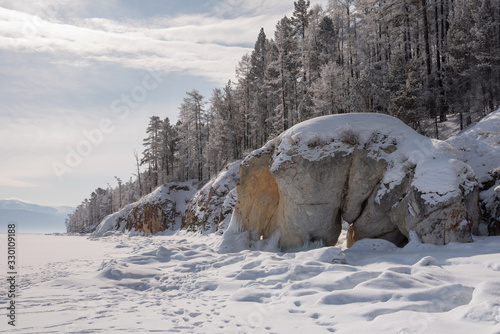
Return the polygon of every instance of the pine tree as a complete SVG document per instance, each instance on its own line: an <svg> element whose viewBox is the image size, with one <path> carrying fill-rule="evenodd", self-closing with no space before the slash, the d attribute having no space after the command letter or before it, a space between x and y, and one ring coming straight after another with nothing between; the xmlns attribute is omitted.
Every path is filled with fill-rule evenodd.
<svg viewBox="0 0 500 334"><path fill-rule="evenodd" d="M276 116L275 129L281 132L287 129L295 124L297 117L298 98L297 85L297 80L299 73L299 63L294 52L297 48L293 36L293 28L290 20L286 16L279 21L276 27L275 38L276 47L278 52L278 58L274 60L272 65L278 70L279 80L279 91L280 99L279 104L275 113Z"/></svg>
<svg viewBox="0 0 500 334"><path fill-rule="evenodd" d="M318 37L321 48L318 55L320 63L323 65L327 65L328 64L336 59L336 52L337 36L332 18L329 16L324 16L321 21L319 25Z"/></svg>
<svg viewBox="0 0 500 334"><path fill-rule="evenodd" d="M174 169L174 163L176 147L176 140L177 134L175 129L170 122L168 117L162 122L159 135L161 143L160 160L161 164L160 168L162 177L162 183L168 182L171 179L175 172Z"/></svg>
<svg viewBox="0 0 500 334"><path fill-rule="evenodd" d="M342 83L338 79L342 70L336 62L330 62L322 67L320 79L315 82L313 86L314 96L313 100L315 113L314 116L320 116L341 113L341 106L345 104L342 100Z"/></svg>
<svg viewBox="0 0 500 334"><path fill-rule="evenodd" d="M268 42L263 27L259 34L253 51L251 55L251 66L250 70L251 100L250 120L252 124L251 131L250 131L256 146L262 146L268 139L270 132L270 127L269 120L270 116L269 99L267 90L265 88L265 80L268 63L268 54L269 42Z"/></svg>
<svg viewBox="0 0 500 334"><path fill-rule="evenodd" d="M467 124L466 120L471 121L470 114L472 107L475 103L474 88L474 84L475 70L476 66L473 47L474 37L471 33L471 29L474 25L474 9L469 5L477 5L469 1L461 1L457 2L451 15L451 24L449 38L450 72L449 80L450 92L450 99L453 101L449 107L460 114L460 126L462 130Z"/></svg>
<svg viewBox="0 0 500 334"><path fill-rule="evenodd" d="M147 137L143 141L143 145L145 148L143 152L143 156L141 160L141 165L148 165L148 184L150 193L158 184L158 177L159 167L161 163L160 158L162 147L161 139L159 134L162 126L162 122L158 116L151 116L149 124L146 131Z"/></svg>
<svg viewBox="0 0 500 334"><path fill-rule="evenodd" d="M305 39L305 33L307 28L309 24L310 17L313 15L309 8L310 6L310 0L305 1L305 0L294 1L294 10L293 15L291 19L291 23L293 24L294 28L294 33L298 35L303 39Z"/></svg>
<svg viewBox="0 0 500 334"><path fill-rule="evenodd" d="M240 145L239 149L243 152L252 149L252 133L251 129L252 115L252 82L251 78L252 64L250 55L244 54L236 69L236 75L238 79L238 85L235 93L235 97L239 106L239 112L236 119L235 124L236 131L241 140L237 140Z"/></svg>
<svg viewBox="0 0 500 334"><path fill-rule="evenodd" d="M204 97L196 90L187 93L180 108L179 119L179 139L181 142L179 146L180 156L180 163L184 180L194 177L201 181L204 176L204 164L203 153L206 143L206 139L208 135L206 125L207 117L205 107Z"/></svg>
<svg viewBox="0 0 500 334"><path fill-rule="evenodd" d="M207 157L207 162L214 174L221 170L227 163L241 158L241 154L239 142L235 127L235 117L237 113L235 102L233 98L233 90L231 81L229 81L222 91L222 89L214 89L211 99L211 110L210 134Z"/></svg>
<svg viewBox="0 0 500 334"><path fill-rule="evenodd" d="M473 38L473 50L475 50L476 66L478 83L481 88L482 106L483 111L488 110L492 110L499 105L500 83L500 4L498 0L484 0L479 3L477 12L474 18L475 23L471 30Z"/></svg>

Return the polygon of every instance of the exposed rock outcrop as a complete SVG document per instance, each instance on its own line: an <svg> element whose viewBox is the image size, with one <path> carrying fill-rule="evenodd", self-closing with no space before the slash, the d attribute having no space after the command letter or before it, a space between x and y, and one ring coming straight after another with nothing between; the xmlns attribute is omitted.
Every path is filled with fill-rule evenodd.
<svg viewBox="0 0 500 334"><path fill-rule="evenodd" d="M242 234L248 236L248 247L262 239L279 238L279 246L284 250L319 241L328 246L336 244L343 221L349 222L348 245L364 238L383 238L401 246L407 241L410 231L415 231L423 242L443 245L452 242L472 242L472 232L477 232L480 216L478 201L478 183L470 166L455 159L451 146L419 135L400 121L386 115L370 114L351 114L320 117L300 124L288 130L245 159L240 168L240 181L237 188L238 198L229 228L224 235L226 243Z"/></svg>
<svg viewBox="0 0 500 334"><path fill-rule="evenodd" d="M181 228L189 231L212 232L217 232L221 233L227 228L236 200L236 188L239 177L239 168L241 160L232 163L220 172L215 178L211 180L194 195L189 202L185 211L182 216L182 223Z"/></svg>
<svg viewBox="0 0 500 334"><path fill-rule="evenodd" d="M179 229L181 221L181 215L184 211L189 200L195 193L198 189L198 181L168 183L160 186L150 194L145 196L138 201L128 205L121 210L108 216L102 221L93 234L95 236L102 236L109 232L115 231L145 234L154 234L168 230L175 230Z"/></svg>
<svg viewBox="0 0 500 334"><path fill-rule="evenodd" d="M500 235L500 167L497 167L489 172L487 177L484 182L481 183L481 206L483 213L483 217L488 227L488 235Z"/></svg>
<svg viewBox="0 0 500 334"><path fill-rule="evenodd" d="M460 158L472 167L477 176L480 183L480 194L481 208L483 216L483 221L481 234L500 235L500 109L491 113L485 117L479 122L470 128L447 140L447 142L456 147Z"/></svg>

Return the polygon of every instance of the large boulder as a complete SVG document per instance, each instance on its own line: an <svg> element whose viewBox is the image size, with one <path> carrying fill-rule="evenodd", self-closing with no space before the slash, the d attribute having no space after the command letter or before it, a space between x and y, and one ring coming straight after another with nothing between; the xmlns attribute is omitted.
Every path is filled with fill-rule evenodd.
<svg viewBox="0 0 500 334"><path fill-rule="evenodd" d="M232 163L221 171L218 175L202 187L190 200L182 216L182 222L181 229L185 229L189 231L207 233L213 232L222 234L229 222L234 206L236 199L236 188L239 177L239 167L241 160Z"/></svg>
<svg viewBox="0 0 500 334"><path fill-rule="evenodd" d="M248 156L241 165L236 204L229 228L224 235L223 248L230 252L231 240L245 234L247 245L250 249L254 243L271 238L277 239L282 250L293 249L316 241L327 246L336 244L344 221L348 223L348 246L363 238L382 238L401 246L407 241L410 231L415 231L423 242L441 245L451 242L472 242L472 233L477 232L480 216L478 197L478 184L474 173L468 165L456 159L452 147L444 142L429 139L418 134L399 120L386 115L374 114L348 114L322 117L310 120L293 127Z"/></svg>

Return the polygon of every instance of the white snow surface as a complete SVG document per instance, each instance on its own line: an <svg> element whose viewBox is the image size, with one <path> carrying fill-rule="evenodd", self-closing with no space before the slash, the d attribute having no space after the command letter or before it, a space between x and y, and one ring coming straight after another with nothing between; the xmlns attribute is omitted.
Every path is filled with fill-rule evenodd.
<svg viewBox="0 0 500 334"><path fill-rule="evenodd" d="M141 237L118 234L99 238L59 235L18 235L18 266L16 306L16 327L9 326L5 315L0 323L0 333L285 333L500 333L500 237L479 237L471 244L452 243L445 246L422 244L414 237L406 247L399 249L387 241L366 239L358 242L347 250L329 247L286 253L244 250L238 253L221 254L214 250L222 236L179 233L175 235ZM0 235L1 244L5 245L7 235ZM7 271L2 261L2 274Z"/></svg>
<svg viewBox="0 0 500 334"><path fill-rule="evenodd" d="M271 170L277 170L285 162L292 161L292 157L298 155L310 161L317 161L329 156L352 154L354 148L363 148L372 151L371 156L376 159L385 159L389 166L376 199L378 201L390 190L400 183L409 170L415 169L415 176L411 184L421 193L428 204L433 205L447 201L456 196L461 195L460 184L467 191L472 190L476 184L474 173L471 168L457 158L456 151L452 145L420 135L401 121L388 115L371 113L332 115L315 118L301 123L284 132L278 137L270 141L261 149L254 151L247 159L255 155L274 150ZM395 152L391 152L394 146L398 148Z"/></svg>

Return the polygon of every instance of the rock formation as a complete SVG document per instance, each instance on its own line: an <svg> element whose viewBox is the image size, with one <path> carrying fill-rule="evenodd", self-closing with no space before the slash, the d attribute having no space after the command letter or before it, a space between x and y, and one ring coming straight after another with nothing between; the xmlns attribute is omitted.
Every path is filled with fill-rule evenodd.
<svg viewBox="0 0 500 334"><path fill-rule="evenodd" d="M139 201L128 205L119 211L106 217L95 230L93 236L102 236L109 232L117 231L144 234L154 234L168 230L175 230L179 229L181 220L181 215L184 211L189 200L199 188L197 181L189 181L185 182L179 182L169 183L159 186L156 190L140 199Z"/></svg>
<svg viewBox="0 0 500 334"><path fill-rule="evenodd" d="M482 234L496 235L500 235L500 109L489 114L476 124L446 141L456 147L460 159L470 165L473 169L477 177L480 184L480 199L484 225L484 229L481 230Z"/></svg>
<svg viewBox="0 0 500 334"><path fill-rule="evenodd" d="M480 219L478 200L478 184L472 170L467 164L455 159L451 145L419 135L400 121L389 116L376 114L351 114L320 117L304 122L288 130L245 159L240 168L240 180L237 189L237 201L229 229L224 235L225 239L236 238L239 234L246 233L249 247L256 241L278 235L280 248L285 250L318 241L327 246L336 244L343 221L349 222L348 245L364 238L382 238L402 246L407 240L410 231L414 230L423 242L442 245L451 242L472 242L472 234L477 232Z"/></svg>
<svg viewBox="0 0 500 334"><path fill-rule="evenodd" d="M483 217L488 227L488 235L500 235L500 167L497 167L489 172L486 179L481 184L480 191L481 189L481 206L483 214Z"/></svg>
<svg viewBox="0 0 500 334"><path fill-rule="evenodd" d="M232 163L220 172L215 178L211 180L194 195L189 202L185 211L182 216L182 223L181 228L189 231L212 232L222 233L226 229L233 210L236 199L236 193L235 189L239 178L239 166L242 161L237 161Z"/></svg>

